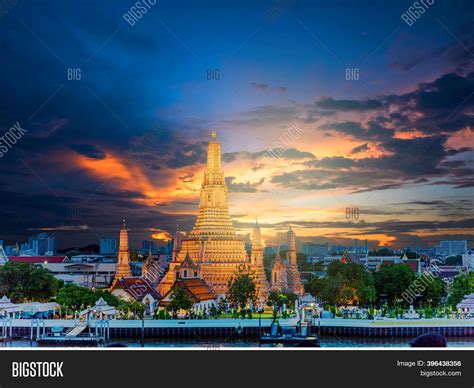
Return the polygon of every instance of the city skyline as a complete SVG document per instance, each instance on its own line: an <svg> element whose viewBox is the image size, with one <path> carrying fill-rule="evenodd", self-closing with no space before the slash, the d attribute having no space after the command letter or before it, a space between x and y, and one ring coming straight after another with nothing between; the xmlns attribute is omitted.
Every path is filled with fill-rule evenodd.
<svg viewBox="0 0 474 388"><path fill-rule="evenodd" d="M473 223L473 153L472 112L474 104L474 25L466 12L469 2L454 9L447 4L436 4L410 28L400 17L405 4L386 4L393 12L378 12L377 7L363 2L356 11L340 5L290 4L276 8L273 2L235 8L215 7L211 16L203 6L177 12L171 4L157 4L131 27L123 17L130 4L115 4L102 11L82 3L72 15L69 6L54 2L46 6L17 4L1 21L2 42L8 53L0 66L9 76L0 81L3 89L0 125L3 133L17 123L28 132L0 159L3 182L0 192L3 202L0 238L12 244L44 231L56 236L59 247L80 246L117 236L122 219L127 219L131 243L153 238L170 239L178 223L182 231L190 231L196 218L208 136L215 127L222 145L223 168L230 193L230 212L238 234L250 236L257 217L265 243L284 242L288 225L292 224L300 240L347 245L355 238L394 248L437 245L440 240L467 240L472 248ZM48 14L52 23L40 26L38 15ZM75 79L68 79L68 69L79 70Z"/></svg>

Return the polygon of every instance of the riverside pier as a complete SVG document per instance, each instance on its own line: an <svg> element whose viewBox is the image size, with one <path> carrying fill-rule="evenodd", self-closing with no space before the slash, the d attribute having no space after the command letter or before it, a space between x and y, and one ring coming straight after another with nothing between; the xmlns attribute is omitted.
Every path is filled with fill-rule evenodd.
<svg viewBox="0 0 474 388"><path fill-rule="evenodd" d="M198 336L210 338L235 337L258 337L270 330L272 319L256 319L237 319L147 320L89 320L85 322L72 320L50 319L35 320L17 319L10 319L5 322L0 322L1 336L4 340L21 337L32 341L47 337L51 338L60 326L66 336L71 333L77 332L79 336L92 336L106 340L117 338L182 338ZM424 333L437 333L447 337L474 337L474 320L468 319L421 319L415 320L395 319L373 320L327 318L312 320L308 332L315 334L346 336L366 336L374 338L401 337L415 337ZM299 321L295 318L279 319L280 326L295 327Z"/></svg>

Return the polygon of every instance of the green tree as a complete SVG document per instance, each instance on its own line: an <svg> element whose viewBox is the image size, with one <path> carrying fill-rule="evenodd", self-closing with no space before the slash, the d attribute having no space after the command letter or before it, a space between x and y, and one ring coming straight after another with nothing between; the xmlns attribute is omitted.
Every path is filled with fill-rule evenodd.
<svg viewBox="0 0 474 388"><path fill-rule="evenodd" d="M420 302L423 304L431 305L435 306L439 305L442 299L446 294L446 288L447 290L446 284L442 279L430 277L426 275L421 275L420 278L422 278L425 285L425 289L421 293Z"/></svg>
<svg viewBox="0 0 474 388"><path fill-rule="evenodd" d="M294 310L295 308L295 303L298 298L298 295L288 290L289 291L285 291L284 294L286 297L287 302L286 302L288 307L290 310Z"/></svg>
<svg viewBox="0 0 474 388"><path fill-rule="evenodd" d="M321 294L323 290L325 283L325 279L321 277L317 276L315 276L310 280L305 283L304 284L305 292L310 294L315 297L319 297Z"/></svg>
<svg viewBox="0 0 474 388"><path fill-rule="evenodd" d="M181 288L177 287L173 291L170 297L171 301L169 307L172 312L174 317L176 317L178 312L182 310L188 311L195 304L191 298L185 290Z"/></svg>
<svg viewBox="0 0 474 388"><path fill-rule="evenodd" d="M120 300L118 305L118 309L120 310L126 315L132 314L140 319L142 319L144 315L146 308L146 307L143 303L139 302L134 299L126 301L127 300Z"/></svg>
<svg viewBox="0 0 474 388"><path fill-rule="evenodd" d="M228 282L228 297L230 302L240 309L241 314L243 319L245 317L246 307L251 303L256 307L256 298L257 296L256 285L254 281L254 275L249 266L244 265L240 265Z"/></svg>
<svg viewBox="0 0 474 388"><path fill-rule="evenodd" d="M109 305L117 307L121 301L108 291L100 290L96 291L83 287L72 284L66 284L57 293L56 301L61 305L76 310L89 306L93 306L101 296Z"/></svg>
<svg viewBox="0 0 474 388"><path fill-rule="evenodd" d="M342 263L341 261L335 260L330 263L327 269L327 277L314 280L309 288L313 288L314 295L331 304L355 304L364 305L373 303L375 299L375 292L373 276L363 265L351 263Z"/></svg>
<svg viewBox="0 0 474 388"><path fill-rule="evenodd" d="M225 297L220 297L218 301L218 314L225 314L227 313L226 308L227 310L227 299L226 301Z"/></svg>
<svg viewBox="0 0 474 388"><path fill-rule="evenodd" d="M447 300L447 304L455 308L463 300L464 296L474 292L474 273L472 272L466 274L462 274L455 277L453 283L450 288L449 293Z"/></svg>
<svg viewBox="0 0 474 388"><path fill-rule="evenodd" d="M213 304L212 304L210 308L210 316L216 319L217 319L219 315L219 311L217 307Z"/></svg>
<svg viewBox="0 0 474 388"><path fill-rule="evenodd" d="M407 265L402 263L403 264L382 265L379 271L374 273L375 285L376 290L380 298L380 294L386 294L389 304L397 304L402 301L401 296L415 280L415 274Z"/></svg>
<svg viewBox="0 0 474 388"><path fill-rule="evenodd" d="M272 307L273 317L274 321L278 316L278 313L282 310L283 306L287 303L287 296L284 294L277 291L271 291L267 299L267 306Z"/></svg>
<svg viewBox="0 0 474 388"><path fill-rule="evenodd" d="M51 272L39 266L21 262L8 262L0 268L0 294L6 295L14 302L21 302L25 300L43 301L47 301L56 295L63 282L55 278Z"/></svg>
<svg viewBox="0 0 474 388"><path fill-rule="evenodd" d="M394 253L391 249L387 248L383 248L379 250L369 251L369 256L392 256Z"/></svg>

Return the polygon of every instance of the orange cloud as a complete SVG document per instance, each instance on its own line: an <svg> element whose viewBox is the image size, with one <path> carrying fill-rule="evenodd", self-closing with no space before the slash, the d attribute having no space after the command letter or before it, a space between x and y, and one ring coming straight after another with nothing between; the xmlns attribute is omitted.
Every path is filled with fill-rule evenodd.
<svg viewBox="0 0 474 388"><path fill-rule="evenodd" d="M115 188L126 191L138 192L143 194L144 198L131 198L132 201L143 204L147 206L155 206L168 203L175 201L195 199L199 196L199 191L201 180L200 175L194 174L197 178L190 182L183 181L182 176L186 174L183 171L174 169L162 169L157 176L145 170L137 163L108 151L104 159L93 159L77 154L70 155L72 165L84 170L96 179L112 184ZM186 173L202 169L200 167L192 169L187 167Z"/></svg>
<svg viewBox="0 0 474 388"><path fill-rule="evenodd" d="M161 229L155 228L150 228L149 230L156 233L154 233L150 236L154 239L165 241L171 240L173 237L166 231Z"/></svg>

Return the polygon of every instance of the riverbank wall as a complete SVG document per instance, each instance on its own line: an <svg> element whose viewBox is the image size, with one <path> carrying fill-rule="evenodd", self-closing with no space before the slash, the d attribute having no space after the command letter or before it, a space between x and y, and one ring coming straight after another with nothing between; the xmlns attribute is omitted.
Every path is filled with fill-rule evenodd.
<svg viewBox="0 0 474 388"><path fill-rule="evenodd" d="M84 333L101 334L106 330L109 338L166 338L253 337L258 337L269 331L272 319L250 319L165 320L116 320L102 321L90 320ZM410 338L426 333L437 333L447 337L474 337L474 320L454 320L440 319L418 320L368 320L346 319L313 319L311 328L311 332L315 334L327 335L381 338L405 337ZM65 332L79 323L73 320L25 320L13 319L3 323L2 335L6 331L7 335L26 337L35 339L43 335L50 335L53 327L62 327ZM294 317L286 320L280 320L280 324L284 326L296 326L297 321Z"/></svg>

